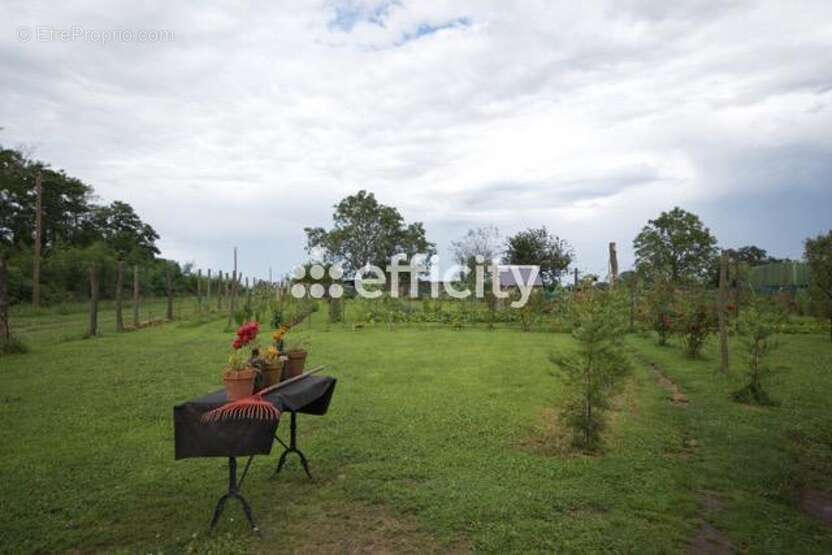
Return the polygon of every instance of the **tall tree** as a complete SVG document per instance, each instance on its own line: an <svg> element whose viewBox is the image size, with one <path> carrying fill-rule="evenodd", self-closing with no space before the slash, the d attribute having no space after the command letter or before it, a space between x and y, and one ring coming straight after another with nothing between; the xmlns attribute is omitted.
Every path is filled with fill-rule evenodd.
<svg viewBox="0 0 832 555"><path fill-rule="evenodd" d="M505 259L508 264L515 265L536 265L540 267L540 277L547 286L559 282L560 275L565 272L572 260L572 253L571 248L567 242L552 234L544 226L539 228L531 228L519 232L513 236L508 238L506 245Z"/></svg>
<svg viewBox="0 0 832 555"><path fill-rule="evenodd" d="M707 278L709 269L717 253L715 238L696 215L676 207L669 212L664 212L656 219L650 220L635 239L633 244L636 257L636 269L649 280L666 279L674 283L697 282Z"/></svg>
<svg viewBox="0 0 832 555"><path fill-rule="evenodd" d="M814 238L810 238L805 241L804 255L809 265L810 279L810 294L813 301L818 308L818 315L828 317L830 325L830 337L832 341L832 229L825 235L820 235Z"/></svg>
<svg viewBox="0 0 832 555"><path fill-rule="evenodd" d="M451 242L451 249L458 264L463 265L471 265L472 261L478 256L482 257L486 263L497 261L501 258L502 252L501 240L499 230L494 226L482 226L469 229L461 239Z"/></svg>
<svg viewBox="0 0 832 555"><path fill-rule="evenodd" d="M410 256L420 253L431 255L435 252L434 245L427 241L424 228L421 222L406 224L404 219L396 208L384 205L378 202L373 194L363 190L342 200L334 207L332 230L327 230L321 227L305 228L307 239L307 251L311 253L317 249L322 249L328 262L339 262L348 275L353 275L368 263L385 269L393 255L402 253Z"/></svg>

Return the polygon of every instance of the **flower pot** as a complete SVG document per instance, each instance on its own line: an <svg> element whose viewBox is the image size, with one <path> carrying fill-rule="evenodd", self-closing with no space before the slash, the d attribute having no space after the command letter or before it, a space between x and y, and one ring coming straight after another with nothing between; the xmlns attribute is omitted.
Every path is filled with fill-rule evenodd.
<svg viewBox="0 0 832 555"><path fill-rule="evenodd" d="M264 378L263 388L268 387L277 383L281 380L284 367L284 362L281 360L277 360L272 363L268 363L264 366L262 371Z"/></svg>
<svg viewBox="0 0 832 555"><path fill-rule="evenodd" d="M287 372L285 373L284 380L298 376L304 372L305 362L307 355L307 351L303 350L298 350L296 351L291 351L287 353L288 358L287 365Z"/></svg>
<svg viewBox="0 0 832 555"><path fill-rule="evenodd" d="M230 401L238 400L249 396L253 394L256 371L250 368L239 371L226 371L224 374L224 382L227 399Z"/></svg>

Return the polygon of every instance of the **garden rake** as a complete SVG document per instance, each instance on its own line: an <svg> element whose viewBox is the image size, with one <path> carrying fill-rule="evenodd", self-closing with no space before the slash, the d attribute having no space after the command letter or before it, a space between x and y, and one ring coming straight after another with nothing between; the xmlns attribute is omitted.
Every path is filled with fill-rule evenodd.
<svg viewBox="0 0 832 555"><path fill-rule="evenodd" d="M268 394L285 386L298 381L323 370L327 367L320 366L295 377L263 389L248 397L227 403L202 415L200 422L205 423L213 423L231 420L250 420L277 421L280 417L280 411L263 397Z"/></svg>

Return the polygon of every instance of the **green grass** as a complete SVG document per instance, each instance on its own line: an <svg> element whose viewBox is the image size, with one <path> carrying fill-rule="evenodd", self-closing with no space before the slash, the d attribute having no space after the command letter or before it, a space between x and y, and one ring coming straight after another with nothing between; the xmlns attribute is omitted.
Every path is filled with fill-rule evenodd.
<svg viewBox="0 0 832 555"><path fill-rule="evenodd" d="M185 322L86 340L52 341L54 331L23 335L33 346L31 353L0 358L0 457L1 549L13 552L242 552L445 551L449 550L680 553L700 526L702 491L718 494L725 506L712 520L735 545L756 552L830 552L832 533L795 509L796 487L830 487L830 409L826 400L832 392L832 345L822 336L787 337L776 358L791 368L779 374L770 391L782 406L764 409L746 408L728 400L731 385L713 377L714 360L687 361L676 347L660 349L647 339L634 337L629 342L645 359L654 360L686 390L692 402L685 410L671 405L644 363L637 366L611 416L606 451L599 456L569 455L546 448L563 390L546 356L553 350L573 348L569 335L498 330L370 326L355 332L347 326L324 327L321 312L300 332L310 340L310 364L330 364L339 381L330 411L325 417L300 417L300 440L318 480L309 483L294 460L276 482L269 479L277 455L256 458L244 488L264 533L256 538L247 531L239 506L230 504L216 533L206 533L211 508L227 484L224 459L173 460L172 405L218 388L228 338L222 319L201 325ZM29 316L33 328L54 315Z"/></svg>

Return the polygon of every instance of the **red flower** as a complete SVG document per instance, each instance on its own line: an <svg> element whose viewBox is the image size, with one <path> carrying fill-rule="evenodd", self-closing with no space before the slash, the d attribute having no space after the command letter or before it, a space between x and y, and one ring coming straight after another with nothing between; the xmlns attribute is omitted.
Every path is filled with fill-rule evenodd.
<svg viewBox="0 0 832 555"><path fill-rule="evenodd" d="M254 340L259 332L259 323L255 321L244 323L236 332L237 338L232 345L236 349L238 349Z"/></svg>

